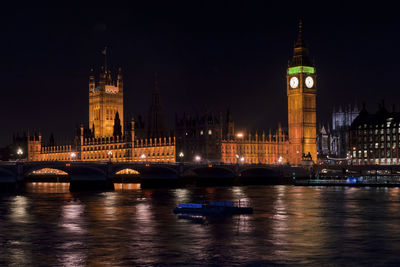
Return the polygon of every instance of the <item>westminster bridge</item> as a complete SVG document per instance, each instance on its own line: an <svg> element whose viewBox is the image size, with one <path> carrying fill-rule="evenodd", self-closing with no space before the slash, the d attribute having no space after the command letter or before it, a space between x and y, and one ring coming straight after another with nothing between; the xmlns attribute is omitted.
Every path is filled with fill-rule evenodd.
<svg viewBox="0 0 400 267"><path fill-rule="evenodd" d="M61 161L35 162L15 161L17 162L0 162L0 188L6 184L22 184L30 180L30 178L42 170L55 170L67 174L70 184L70 188L99 189L113 187L112 183L121 171L128 170L133 170L141 183L152 181L167 183L180 180L186 177L193 177L199 181L204 181L212 179L212 181L221 181L232 180L239 177L244 180L254 178L262 178L266 183L270 182L277 183L276 179L298 177L307 177L310 172L310 168L296 167L285 165L247 164L197 163L165 163L143 162L82 162L78 161L62 162Z"/></svg>
<svg viewBox="0 0 400 267"><path fill-rule="evenodd" d="M366 176L364 177L393 176L400 177L400 165L394 165L315 165L310 167L300 166L255 164L189 163L165 163L143 162L84 162L76 161L64 162L58 161L36 162L15 161L17 162L0 162L0 189L29 182L40 170L54 170L65 173L70 183L70 188L74 188L86 190L97 189L112 189L115 179L121 171L128 170L134 171L140 183L153 182L173 183L191 176L198 181L227 181L239 178L245 185L247 181L267 183L287 183L296 179L312 179L337 178L342 179L350 176L355 177ZM58 177L53 179L58 182Z"/></svg>

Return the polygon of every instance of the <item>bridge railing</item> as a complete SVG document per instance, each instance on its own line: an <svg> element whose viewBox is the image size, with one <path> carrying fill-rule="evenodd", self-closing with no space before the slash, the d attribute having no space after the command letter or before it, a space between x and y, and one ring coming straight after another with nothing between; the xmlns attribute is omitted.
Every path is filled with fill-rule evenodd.
<svg viewBox="0 0 400 267"><path fill-rule="evenodd" d="M190 161L184 162L163 162L141 161L139 162L135 161L126 161L116 162L107 160L101 161L90 161L72 160L70 161L6 161L0 162L0 165L14 165L18 163L25 165L50 165L55 164L59 165L68 164L92 164L97 165L111 164L116 165L120 164L122 165L126 164L139 165L164 165L169 166L173 165L177 166L182 165L189 165L196 166L194 165L203 166L207 166L211 167L216 166L265 166L279 168L291 167L289 165L275 164L251 163L235 163L213 162L194 162Z"/></svg>

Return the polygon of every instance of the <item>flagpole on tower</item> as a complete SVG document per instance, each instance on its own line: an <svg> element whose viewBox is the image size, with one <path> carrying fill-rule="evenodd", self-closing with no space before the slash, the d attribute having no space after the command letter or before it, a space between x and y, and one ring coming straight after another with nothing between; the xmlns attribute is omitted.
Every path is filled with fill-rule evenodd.
<svg viewBox="0 0 400 267"><path fill-rule="evenodd" d="M106 45L102 52L102 54L103 54L105 58L104 57L105 62L104 66L105 70L105 73L107 73L107 47Z"/></svg>

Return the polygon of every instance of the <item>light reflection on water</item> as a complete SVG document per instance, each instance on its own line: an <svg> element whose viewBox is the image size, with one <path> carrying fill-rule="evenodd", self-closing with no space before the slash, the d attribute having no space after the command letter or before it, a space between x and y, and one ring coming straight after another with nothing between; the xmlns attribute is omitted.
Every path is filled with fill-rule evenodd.
<svg viewBox="0 0 400 267"><path fill-rule="evenodd" d="M83 239L87 232L84 213L85 211L85 205L81 201L77 200L73 200L63 204L62 208L61 213L58 224L60 228L60 237L61 235L60 243L57 249L64 252L57 255L58 262L65 266L77 266L85 264L86 258L86 254L85 250L81 249L85 245Z"/></svg>
<svg viewBox="0 0 400 267"><path fill-rule="evenodd" d="M56 183L50 182L28 182L30 183L26 183L26 191L30 193L65 193L69 192L69 183L61 182ZM138 190L141 188L140 183L115 183L113 188L117 191L130 190Z"/></svg>
<svg viewBox="0 0 400 267"><path fill-rule="evenodd" d="M140 183L135 183L137 184L131 183L115 183L114 186L115 190L119 191L124 190L139 190L141 187Z"/></svg>
<svg viewBox="0 0 400 267"><path fill-rule="evenodd" d="M0 195L0 265L31 266L37 265L52 266L89 266L106 265L111 266L180 264L201 265L213 264L220 265L248 264L263 265L273 264L294 265L398 265L400 258L398 251L400 247L400 190L395 188L298 187L286 186L232 187L170 189L141 189L136 185L122 184L115 192L95 193L69 193L67 185L36 184L23 195ZM218 218L187 218L173 214L172 209L180 202L191 202L209 200L220 200L235 201L239 199L249 202L255 209L254 215Z"/></svg>
<svg viewBox="0 0 400 267"><path fill-rule="evenodd" d="M30 193L68 193L69 191L69 183L59 182L60 183L40 182L29 182L31 183L26 183L25 190Z"/></svg>

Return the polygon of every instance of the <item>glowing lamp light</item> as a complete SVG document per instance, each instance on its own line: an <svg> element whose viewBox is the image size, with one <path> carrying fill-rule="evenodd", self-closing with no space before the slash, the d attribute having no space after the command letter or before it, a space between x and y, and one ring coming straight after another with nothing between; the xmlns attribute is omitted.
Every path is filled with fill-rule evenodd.
<svg viewBox="0 0 400 267"><path fill-rule="evenodd" d="M72 152L70 155L72 160L74 160L76 157L76 153Z"/></svg>
<svg viewBox="0 0 400 267"><path fill-rule="evenodd" d="M241 132L240 132L235 135L239 138L243 138L244 136L245 135Z"/></svg>
<svg viewBox="0 0 400 267"><path fill-rule="evenodd" d="M241 157L240 160L242 162L244 162L245 158L243 157Z"/></svg>
<svg viewBox="0 0 400 267"><path fill-rule="evenodd" d="M143 153L140 157L141 159L145 159L146 157L147 156Z"/></svg>
<svg viewBox="0 0 400 267"><path fill-rule="evenodd" d="M182 152L180 152L179 155L180 158L183 158L184 157L184 153Z"/></svg>
<svg viewBox="0 0 400 267"><path fill-rule="evenodd" d="M197 162L201 161L201 157L198 155L195 156L195 161Z"/></svg>
<svg viewBox="0 0 400 267"><path fill-rule="evenodd" d="M236 153L236 158L239 159L239 155L237 154Z"/></svg>
<svg viewBox="0 0 400 267"><path fill-rule="evenodd" d="M23 150L20 148L18 148L17 153L20 157L23 153Z"/></svg>
<svg viewBox="0 0 400 267"><path fill-rule="evenodd" d="M278 163L282 163L283 159L281 155L278 159Z"/></svg>
<svg viewBox="0 0 400 267"><path fill-rule="evenodd" d="M109 154L107 155L111 157L113 154L111 150L109 150L107 154Z"/></svg>

